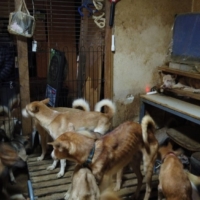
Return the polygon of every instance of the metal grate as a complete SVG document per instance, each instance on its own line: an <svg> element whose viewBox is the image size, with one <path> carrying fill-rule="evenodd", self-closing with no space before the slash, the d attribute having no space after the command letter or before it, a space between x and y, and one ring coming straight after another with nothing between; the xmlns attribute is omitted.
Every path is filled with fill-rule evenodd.
<svg viewBox="0 0 200 200"><path fill-rule="evenodd" d="M92 16L88 16L90 12L82 6L93 2L89 0L80 1L60 0L33 0L31 1L27 1L27 5L30 12L36 17L36 27L33 40L37 41L37 53L29 51L30 64L29 63L30 71L30 76L46 79L50 60L50 50L55 49L64 52L67 62L67 73L63 87L68 90L68 101L67 103L68 107L73 98L82 97L89 101L92 107L101 97L101 90L103 82L102 72L104 64L103 60L104 58L104 42L105 29L97 26ZM95 16L99 16L104 12L104 8L100 11L94 13ZM95 6L90 6L90 10L95 10ZM32 46L32 41L29 41L29 45ZM81 12L82 16L79 14L78 8Z"/></svg>

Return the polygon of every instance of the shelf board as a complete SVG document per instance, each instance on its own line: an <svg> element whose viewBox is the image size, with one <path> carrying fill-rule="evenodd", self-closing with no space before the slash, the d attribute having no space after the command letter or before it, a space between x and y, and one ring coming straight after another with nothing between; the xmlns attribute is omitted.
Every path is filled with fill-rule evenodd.
<svg viewBox="0 0 200 200"><path fill-rule="evenodd" d="M200 81L200 74L198 73L188 72L181 70L170 68L167 66L162 66L157 68L159 69L157 70L160 70L164 72L167 72L179 75L188 77L196 79L199 79Z"/></svg>
<svg viewBox="0 0 200 200"><path fill-rule="evenodd" d="M195 93L186 91L182 89L170 89L167 88L163 90L169 92L170 92L175 94L183 96L192 98L198 100L200 100L200 94Z"/></svg>

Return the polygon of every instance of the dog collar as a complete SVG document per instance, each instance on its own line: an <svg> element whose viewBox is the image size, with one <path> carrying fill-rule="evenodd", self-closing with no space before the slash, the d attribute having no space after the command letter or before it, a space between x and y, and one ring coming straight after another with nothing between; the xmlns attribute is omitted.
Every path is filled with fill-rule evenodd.
<svg viewBox="0 0 200 200"><path fill-rule="evenodd" d="M168 152L164 157L162 160L162 164L163 163L167 156L171 155L175 156L177 155L173 152Z"/></svg>
<svg viewBox="0 0 200 200"><path fill-rule="evenodd" d="M92 161L94 155L95 149L95 142L94 145L90 152L90 153L87 159L83 164L83 166L88 166Z"/></svg>

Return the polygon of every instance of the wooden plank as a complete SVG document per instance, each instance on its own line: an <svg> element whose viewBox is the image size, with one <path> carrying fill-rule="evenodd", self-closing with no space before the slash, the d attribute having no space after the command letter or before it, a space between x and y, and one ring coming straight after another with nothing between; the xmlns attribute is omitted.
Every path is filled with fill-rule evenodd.
<svg viewBox="0 0 200 200"><path fill-rule="evenodd" d="M111 50L111 42L112 32L112 28L109 27L110 8L110 1L105 1L105 7L106 19L105 36L105 50L104 67L104 77L105 81L104 86L104 98L107 98L112 99L113 97L113 54Z"/></svg>
<svg viewBox="0 0 200 200"><path fill-rule="evenodd" d="M52 171L42 170L41 171L41 166L37 164L41 162L42 162L42 165L46 167L48 165L49 161L52 161L51 158L41 161L37 161L36 159L32 160L32 158L36 158L36 156L31 156L30 161L28 158L27 166L28 164L29 173L32 184L34 195L37 199L42 200L50 200L48 199L55 200L64 199L64 196L68 189L71 183L72 173L73 175L73 170L75 166L74 162L69 161L68 164L68 168L66 168L66 172L63 178L56 178L56 174L59 170L59 167ZM123 198L124 199L128 199L130 195L131 196L133 195L136 190L137 184L137 179L135 173L133 173L128 167L124 170L122 185L122 189L117 192L119 196ZM157 188L158 182L158 175L153 174L152 179L152 186L153 184L152 190L156 188ZM139 199L144 196L145 190L145 179L144 177L143 182L142 188L141 190ZM115 185L115 179L113 179L113 188ZM143 168L141 164L141 166L141 171ZM142 171L143 176L144 176L144 172ZM37 171L36 168L40 168ZM33 171L33 167L35 171ZM32 170L33 172L29 171ZM153 194L152 192L151 197ZM36 164L33 163L35 162Z"/></svg>
<svg viewBox="0 0 200 200"><path fill-rule="evenodd" d="M62 192L49 195L44 197L40 197L39 200L61 200L62 199L63 200L64 198L64 196L66 192L67 191L63 192Z"/></svg>
<svg viewBox="0 0 200 200"><path fill-rule="evenodd" d="M182 96L189 97L195 99L200 100L200 94L187 91L186 91L182 89L170 89L166 88L165 87L164 92L167 92L177 94Z"/></svg>
<svg viewBox="0 0 200 200"><path fill-rule="evenodd" d="M57 178L55 174L51 174L47 175L34 177L31 177L32 184L33 183L45 181L51 181L56 179ZM62 178L71 177L73 173L73 171L70 171L66 172Z"/></svg>
<svg viewBox="0 0 200 200"><path fill-rule="evenodd" d="M71 183L71 178L66 178L62 179L56 179L53 181L45 181L38 183L33 183L32 186L34 189L39 189L53 186L57 186L59 185Z"/></svg>
<svg viewBox="0 0 200 200"><path fill-rule="evenodd" d="M181 113L194 118L198 120L200 120L200 106L195 105L172 97L160 94L154 94L152 95L141 95L141 98L145 99L151 102L153 102L157 104L171 109L179 113Z"/></svg>
<svg viewBox="0 0 200 200"><path fill-rule="evenodd" d="M21 36L17 36L17 49L18 57L19 75L20 89L20 93L21 107L24 108L29 102L30 104L30 100L29 81L29 76L28 59L27 40L25 37ZM31 118L22 118L22 132L24 135L28 135L31 133L32 127L31 122ZM18 9L21 4L22 0L15 0L15 10L19 10Z"/></svg>
<svg viewBox="0 0 200 200"><path fill-rule="evenodd" d="M34 171L30 172L32 171L29 172L31 176L35 176L46 175L58 173L60 169L60 167L56 168L56 169L51 171L47 170L46 171L46 167L45 170ZM65 168L67 169L65 170L69 171L73 171L75 167L76 166L70 166Z"/></svg>
<svg viewBox="0 0 200 200"><path fill-rule="evenodd" d="M158 67L159 68L157 69L162 71L171 73L179 75L188 77L196 79L199 79L200 81L200 74L198 73L194 73L188 72L181 70L170 68L167 66L162 66Z"/></svg>
<svg viewBox="0 0 200 200"><path fill-rule="evenodd" d="M70 185L70 184L65 185L65 184L63 185L59 185L59 187L52 186L52 187L45 188L34 190L34 195L37 196L43 196L49 194L62 192L66 192L68 189Z"/></svg>

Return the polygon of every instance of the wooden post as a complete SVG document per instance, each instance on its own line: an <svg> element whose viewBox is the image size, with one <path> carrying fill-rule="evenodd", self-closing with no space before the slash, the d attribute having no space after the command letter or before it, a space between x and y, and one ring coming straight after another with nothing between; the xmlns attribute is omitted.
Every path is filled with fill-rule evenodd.
<svg viewBox="0 0 200 200"><path fill-rule="evenodd" d="M104 87L104 98L107 98L112 99L113 97L113 53L111 50L111 45L112 29L109 25L110 7L110 1L106 1L105 5L106 5L105 9L106 13L106 21L105 38L105 55L104 72L104 76L105 80Z"/></svg>
<svg viewBox="0 0 200 200"><path fill-rule="evenodd" d="M17 36L17 48L18 58L19 76L20 94L21 104L21 108L25 108L26 104L29 103L30 103L30 96L29 77L28 58L28 51L27 44L27 40L25 37L21 36ZM23 118L22 116L22 131L23 135L26 135L31 133L32 129L31 122L31 118ZM15 10L18 10L19 5L20 5L22 0L15 0Z"/></svg>

